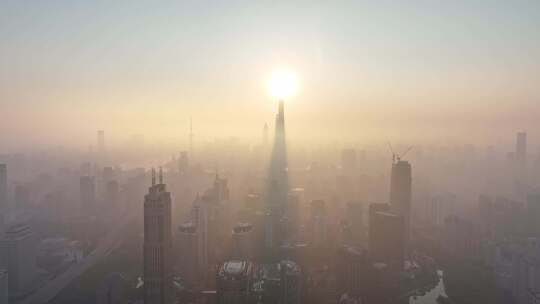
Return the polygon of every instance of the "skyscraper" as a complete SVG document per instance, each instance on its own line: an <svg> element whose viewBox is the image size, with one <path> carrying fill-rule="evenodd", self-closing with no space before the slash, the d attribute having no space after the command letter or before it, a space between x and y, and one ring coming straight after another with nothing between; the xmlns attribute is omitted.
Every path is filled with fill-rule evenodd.
<svg viewBox="0 0 540 304"><path fill-rule="evenodd" d="M37 272L36 261L36 237L29 225L22 223L11 226L6 230L4 239L0 243L0 268L7 269L9 275L8 288L10 294L15 295L27 292L36 277Z"/></svg>
<svg viewBox="0 0 540 304"><path fill-rule="evenodd" d="M8 207L8 203L7 198L8 200L7 189L7 165L5 164L0 164L0 211L4 210Z"/></svg>
<svg viewBox="0 0 540 304"><path fill-rule="evenodd" d="M250 303L251 287L253 276L255 266L250 261L232 260L223 263L220 267L217 276L217 304L239 304Z"/></svg>
<svg viewBox="0 0 540 304"><path fill-rule="evenodd" d="M90 176L82 176L80 179L80 195L81 209L83 213L88 214L93 214L96 210L96 191L95 178Z"/></svg>
<svg viewBox="0 0 540 304"><path fill-rule="evenodd" d="M404 224L405 238L406 242L408 242L410 235L410 215L411 211L412 189L411 165L406 161L401 160L398 158L397 162L393 162L391 174L390 195L390 206L392 212L403 217Z"/></svg>
<svg viewBox="0 0 540 304"><path fill-rule="evenodd" d="M144 273L144 304L168 304L173 303L172 258L171 215L171 193L166 191L166 186L163 182L162 170L160 168L159 183L156 185L155 176L155 170L152 171L152 185L149 189L149 193L145 195L144 210Z"/></svg>
<svg viewBox="0 0 540 304"><path fill-rule="evenodd" d="M400 269L403 265L403 262L405 246L405 232L403 228L404 224L404 220L402 216L386 212L375 212L371 217L370 221L369 242L369 248L371 259L376 262L380 262L393 264L397 264Z"/></svg>
<svg viewBox="0 0 540 304"><path fill-rule="evenodd" d="M0 269L0 304L8 304L9 295L8 290L8 274L7 270L4 269Z"/></svg>
<svg viewBox="0 0 540 304"><path fill-rule="evenodd" d="M266 207L265 244L266 250L269 255L270 260L275 260L276 256L276 251L279 247L282 241L283 237L279 232L279 224L285 208L289 188L288 179L285 128L284 105L283 101L281 100L278 107L278 113L276 116L276 121L274 141L268 175L266 193Z"/></svg>

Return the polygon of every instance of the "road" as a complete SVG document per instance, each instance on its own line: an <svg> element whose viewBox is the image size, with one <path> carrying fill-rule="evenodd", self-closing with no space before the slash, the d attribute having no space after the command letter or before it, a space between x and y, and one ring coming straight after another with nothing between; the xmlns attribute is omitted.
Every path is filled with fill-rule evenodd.
<svg viewBox="0 0 540 304"><path fill-rule="evenodd" d="M89 269L95 265L104 257L110 254L114 249L123 234L123 232L127 225L135 216L135 214L131 214L116 224L106 236L101 239L95 249L79 263L74 264L67 270L52 280L47 282L34 293L16 304L43 304L47 303L59 294L63 289Z"/></svg>

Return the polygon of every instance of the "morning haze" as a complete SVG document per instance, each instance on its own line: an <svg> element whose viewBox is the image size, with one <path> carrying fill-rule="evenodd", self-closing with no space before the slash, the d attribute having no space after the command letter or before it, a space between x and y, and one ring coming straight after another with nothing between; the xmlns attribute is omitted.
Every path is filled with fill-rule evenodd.
<svg viewBox="0 0 540 304"><path fill-rule="evenodd" d="M472 304L540 304L540 45L540 2L535 0L405 1L92 1L8 1L0 1L0 304L233 304Z"/></svg>

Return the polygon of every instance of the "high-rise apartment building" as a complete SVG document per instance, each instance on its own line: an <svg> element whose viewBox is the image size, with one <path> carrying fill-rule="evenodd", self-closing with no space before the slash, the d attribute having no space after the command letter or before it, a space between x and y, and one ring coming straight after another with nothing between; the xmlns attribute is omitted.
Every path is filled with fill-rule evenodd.
<svg viewBox="0 0 540 304"><path fill-rule="evenodd" d="M412 201L412 183L411 166L409 162L398 159L397 162L393 162L391 174L390 193L390 206L392 213L402 216L404 222L405 242L408 242L410 235L411 199Z"/></svg>
<svg viewBox="0 0 540 304"><path fill-rule="evenodd" d="M3 210L7 209L8 205L8 201L7 176L7 165L5 164L0 164L0 212Z"/></svg>

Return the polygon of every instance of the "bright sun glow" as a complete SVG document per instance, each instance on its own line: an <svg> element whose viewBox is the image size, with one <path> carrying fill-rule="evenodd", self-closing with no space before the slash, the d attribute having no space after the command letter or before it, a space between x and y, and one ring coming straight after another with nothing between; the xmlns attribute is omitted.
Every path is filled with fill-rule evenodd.
<svg viewBox="0 0 540 304"><path fill-rule="evenodd" d="M273 72L267 84L267 88L270 95L275 98L281 99L281 100L289 98L297 92L298 88L297 78L295 73L293 71L285 69L281 69Z"/></svg>

